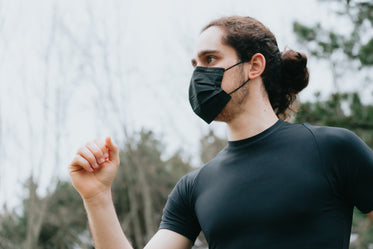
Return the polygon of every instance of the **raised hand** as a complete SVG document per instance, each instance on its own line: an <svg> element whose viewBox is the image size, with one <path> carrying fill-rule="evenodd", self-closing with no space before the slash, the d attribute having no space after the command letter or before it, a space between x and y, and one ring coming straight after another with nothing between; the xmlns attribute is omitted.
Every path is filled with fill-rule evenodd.
<svg viewBox="0 0 373 249"><path fill-rule="evenodd" d="M80 193L81 197L85 200L92 198L102 193L106 193L110 191L111 185L119 165L119 160L118 147L113 142L110 137L106 137L105 142L99 139L96 139L87 143L79 149L69 167L69 172L74 188Z"/></svg>

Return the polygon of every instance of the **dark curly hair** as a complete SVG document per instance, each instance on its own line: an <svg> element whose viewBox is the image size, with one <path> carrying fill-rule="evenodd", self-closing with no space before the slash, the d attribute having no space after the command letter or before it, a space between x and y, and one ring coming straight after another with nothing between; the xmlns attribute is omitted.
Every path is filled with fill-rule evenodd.
<svg viewBox="0 0 373 249"><path fill-rule="evenodd" d="M203 28L202 32L213 26L221 28L224 32L223 43L234 48L240 60L244 62L249 61L255 53L260 53L266 58L266 66L262 75L262 79L271 104L277 116L287 118L291 112L297 112L290 107L296 98L296 95L308 85L309 79L309 72L307 66L307 57L302 53L297 52L293 50L285 50L282 54L279 50L276 39L272 32L260 22L255 19L250 17L234 16L230 16L211 21L208 25Z"/></svg>

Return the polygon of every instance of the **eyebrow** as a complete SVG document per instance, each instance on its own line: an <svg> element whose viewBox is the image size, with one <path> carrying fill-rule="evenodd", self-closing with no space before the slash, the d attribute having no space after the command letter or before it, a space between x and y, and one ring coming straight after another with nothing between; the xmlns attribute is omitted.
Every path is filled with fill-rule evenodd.
<svg viewBox="0 0 373 249"><path fill-rule="evenodd" d="M197 56L199 58L200 58L207 54L218 54L222 53L217 50L203 50L199 52ZM196 60L194 57L191 61L191 62L193 66L196 62Z"/></svg>
<svg viewBox="0 0 373 249"><path fill-rule="evenodd" d="M198 55L199 58L207 54L216 53L214 54L218 54L221 53L217 50L203 50L199 52Z"/></svg>

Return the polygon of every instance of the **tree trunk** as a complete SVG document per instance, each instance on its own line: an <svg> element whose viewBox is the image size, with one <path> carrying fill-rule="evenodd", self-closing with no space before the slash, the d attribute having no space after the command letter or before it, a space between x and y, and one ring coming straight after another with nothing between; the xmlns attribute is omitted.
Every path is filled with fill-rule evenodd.
<svg viewBox="0 0 373 249"><path fill-rule="evenodd" d="M139 164L137 165L138 171L139 182L141 193L141 195L144 207L144 212L145 232L145 236L146 240L149 240L153 235L155 231L154 230L155 226L154 225L153 205L152 204L151 190L147 180L146 179L146 174L144 166L144 165Z"/></svg>
<svg viewBox="0 0 373 249"><path fill-rule="evenodd" d="M37 185L34 181L33 176L31 176L28 188L29 190L29 204L27 208L28 213L27 218L26 239L23 246L24 249L33 249L38 248L38 241L42 226L46 212L49 201L49 197L48 195L44 198L39 200L36 190L37 190Z"/></svg>
<svg viewBox="0 0 373 249"><path fill-rule="evenodd" d="M130 222L132 225L134 237L135 241L134 242L136 246L136 248L143 248L144 244L143 237L141 229L141 223L139 219L138 209L139 211L138 203L135 192L135 188L131 189L132 186L128 188L129 201L130 207ZM124 224L124 226L128 226L130 224Z"/></svg>

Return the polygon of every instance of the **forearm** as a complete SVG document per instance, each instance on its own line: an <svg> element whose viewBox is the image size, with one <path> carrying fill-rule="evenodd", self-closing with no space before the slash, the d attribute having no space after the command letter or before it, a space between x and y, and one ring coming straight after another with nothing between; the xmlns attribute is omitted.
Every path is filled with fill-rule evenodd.
<svg viewBox="0 0 373 249"><path fill-rule="evenodd" d="M367 215L373 222L373 211L369 213L367 213Z"/></svg>
<svg viewBox="0 0 373 249"><path fill-rule="evenodd" d="M89 224L92 235L96 249L132 249L131 245L125 236L121 228L114 206L110 192L109 192L88 200L83 200L84 204L88 217Z"/></svg>

